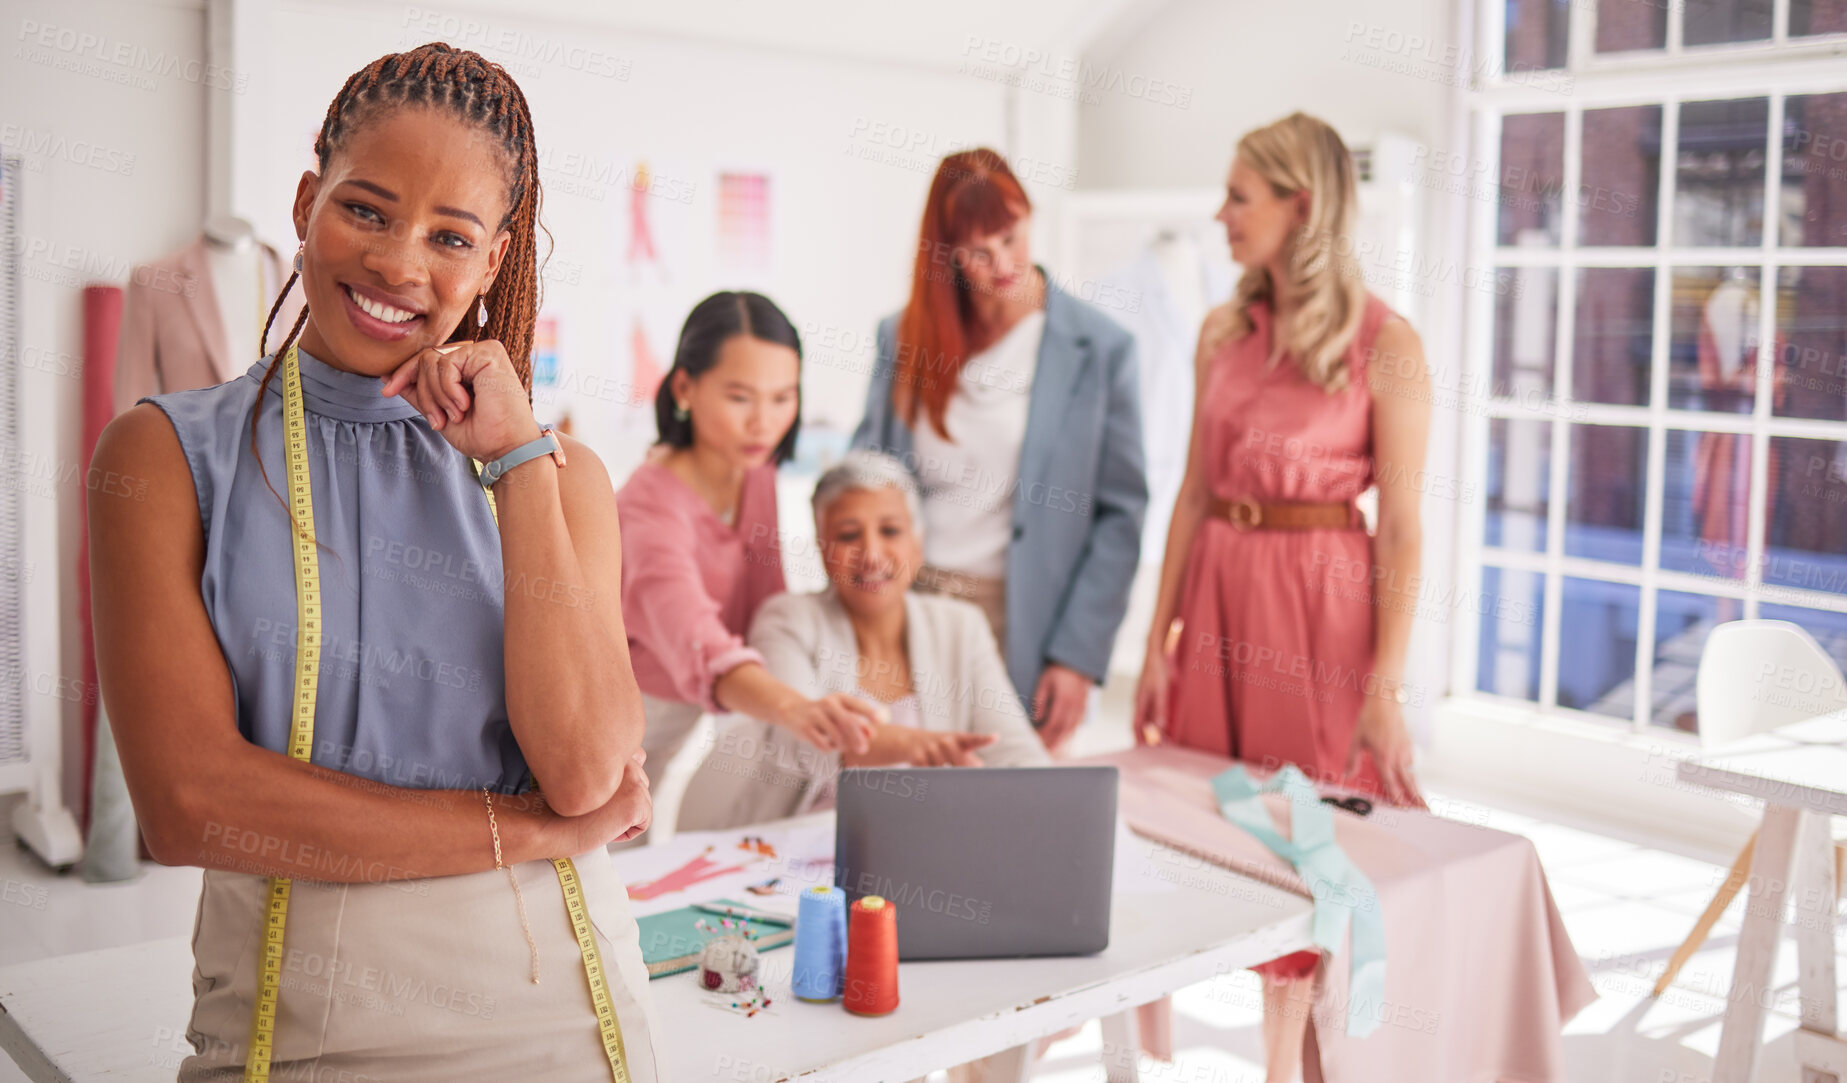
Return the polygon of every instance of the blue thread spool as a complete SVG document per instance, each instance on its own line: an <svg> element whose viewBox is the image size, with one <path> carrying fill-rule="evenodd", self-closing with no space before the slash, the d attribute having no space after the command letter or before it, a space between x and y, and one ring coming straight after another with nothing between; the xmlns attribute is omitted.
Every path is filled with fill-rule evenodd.
<svg viewBox="0 0 1847 1083"><path fill-rule="evenodd" d="M829 885L814 887L800 895L795 933L792 990L797 998L812 1002L829 1002L839 999L843 992L846 949L846 896L840 888Z"/></svg>

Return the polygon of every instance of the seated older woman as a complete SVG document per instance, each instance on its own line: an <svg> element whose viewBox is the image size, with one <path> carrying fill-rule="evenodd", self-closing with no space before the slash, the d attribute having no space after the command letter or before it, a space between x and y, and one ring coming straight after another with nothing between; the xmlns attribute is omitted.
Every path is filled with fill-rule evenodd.
<svg viewBox="0 0 1847 1083"><path fill-rule="evenodd" d="M830 803L841 766L1014 766L1047 764L1049 756L1020 706L983 613L970 602L908 590L922 561L917 489L910 473L889 455L853 451L819 479L813 498L815 526L830 586L816 594L781 594L762 603L747 637L774 677L807 697L845 691L885 705L887 716L864 754L822 752L779 728L737 714L721 718L711 750L688 786L677 821L680 830L721 829L800 814Z"/></svg>

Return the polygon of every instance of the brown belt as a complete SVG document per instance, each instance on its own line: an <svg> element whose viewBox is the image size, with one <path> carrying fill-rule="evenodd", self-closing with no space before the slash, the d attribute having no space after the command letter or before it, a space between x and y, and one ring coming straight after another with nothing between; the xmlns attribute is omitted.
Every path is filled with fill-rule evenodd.
<svg viewBox="0 0 1847 1083"><path fill-rule="evenodd" d="M1350 502L1300 503L1268 503L1247 499L1230 500L1214 497L1208 506L1208 515L1225 519L1240 530L1262 529L1275 530L1360 529L1363 522L1356 506Z"/></svg>

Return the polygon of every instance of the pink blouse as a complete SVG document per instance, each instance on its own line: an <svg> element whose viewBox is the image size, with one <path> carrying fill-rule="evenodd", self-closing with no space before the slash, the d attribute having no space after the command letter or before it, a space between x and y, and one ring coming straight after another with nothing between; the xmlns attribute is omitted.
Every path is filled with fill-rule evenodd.
<svg viewBox="0 0 1847 1083"><path fill-rule="evenodd" d="M735 526L727 526L703 499L666 467L649 462L639 466L617 493L622 545L622 604L633 668L641 691L657 698L699 704L711 711L723 710L714 698L714 682L735 666L763 659L743 641L751 620L762 601L785 590L779 547L774 463L749 471L743 485Z"/></svg>

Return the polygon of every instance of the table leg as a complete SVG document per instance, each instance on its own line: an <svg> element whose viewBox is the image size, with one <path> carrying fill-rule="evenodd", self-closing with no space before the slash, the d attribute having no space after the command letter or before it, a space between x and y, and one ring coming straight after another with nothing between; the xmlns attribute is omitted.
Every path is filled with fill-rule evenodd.
<svg viewBox="0 0 1847 1083"><path fill-rule="evenodd" d="M1103 1057L1107 1083L1138 1083L1140 1049L1135 1027L1134 1008L1101 1018Z"/></svg>
<svg viewBox="0 0 1847 1083"><path fill-rule="evenodd" d="M1037 1064L1036 1041L1030 1041L979 1059L950 1067L946 1073L949 1083L1027 1083ZM925 1083L922 1078L912 1083Z"/></svg>
<svg viewBox="0 0 1847 1083"><path fill-rule="evenodd" d="M1834 851L1829 815L1806 810L1802 812L1791 882L1795 900L1795 933L1799 971L1800 1015L1802 1028L1829 1039L1837 1038L1838 1015L1834 932L1837 903ZM1800 1066L1818 1078L1836 1074L1819 1063L1804 1062ZM1838 1060L1827 1058L1837 1068Z"/></svg>
<svg viewBox="0 0 1847 1083"><path fill-rule="evenodd" d="M1794 808L1767 804L1752 865L1745 917L1739 937L1735 966L1714 1067L1713 1083L1751 1083L1763 1034L1765 1012L1770 1001L1770 979L1778 945L1792 862L1801 814Z"/></svg>

